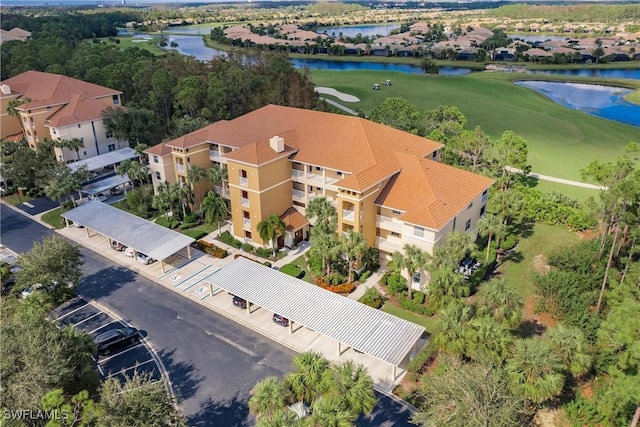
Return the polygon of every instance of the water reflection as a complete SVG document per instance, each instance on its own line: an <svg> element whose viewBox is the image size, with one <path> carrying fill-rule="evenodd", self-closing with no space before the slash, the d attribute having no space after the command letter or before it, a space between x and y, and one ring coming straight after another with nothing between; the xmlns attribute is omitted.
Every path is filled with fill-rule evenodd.
<svg viewBox="0 0 640 427"><path fill-rule="evenodd" d="M304 68L337 71L347 71L358 70L400 72L414 74L424 74L424 72L418 65L385 63L346 61L332 61L324 59L292 59L291 61L296 68ZM440 75L464 75L468 74L472 71L468 68L440 67L439 72Z"/></svg>
<svg viewBox="0 0 640 427"><path fill-rule="evenodd" d="M606 86L571 83L534 81L520 81L515 84L533 89L545 95L558 104L593 115L638 127L640 127L640 106L632 104L624 100L623 96L633 91L631 90Z"/></svg>
<svg viewBox="0 0 640 427"><path fill-rule="evenodd" d="M359 34L363 36L389 35L392 31L399 28L399 24L381 24L377 25L346 26L326 27L320 27L315 31L319 33L324 33L328 35L335 35L337 38L341 32L343 36L350 37L354 37Z"/></svg>

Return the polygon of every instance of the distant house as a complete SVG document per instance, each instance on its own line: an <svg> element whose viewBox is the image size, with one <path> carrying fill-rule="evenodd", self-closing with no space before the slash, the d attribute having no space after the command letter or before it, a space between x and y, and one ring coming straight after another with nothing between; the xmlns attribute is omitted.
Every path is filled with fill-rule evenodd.
<svg viewBox="0 0 640 427"><path fill-rule="evenodd" d="M514 61L517 59L516 54L516 49L510 48L506 48L503 47L495 49L491 53L491 59L497 61Z"/></svg>
<svg viewBox="0 0 640 427"><path fill-rule="evenodd" d="M6 30L0 29L0 44L10 41L18 40L24 42L31 38L31 32L16 27L8 31Z"/></svg>

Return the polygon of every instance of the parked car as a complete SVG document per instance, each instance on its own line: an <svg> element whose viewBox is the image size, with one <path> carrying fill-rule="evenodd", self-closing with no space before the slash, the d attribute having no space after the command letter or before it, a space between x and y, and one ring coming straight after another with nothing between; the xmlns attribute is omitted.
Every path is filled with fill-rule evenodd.
<svg viewBox="0 0 640 427"><path fill-rule="evenodd" d="M127 248L128 247L119 242L115 241L111 241L111 248L117 251L125 251Z"/></svg>
<svg viewBox="0 0 640 427"><path fill-rule="evenodd" d="M289 326L289 320L286 318L278 314L276 314L274 313L272 318L273 322L280 325L281 326L285 327Z"/></svg>
<svg viewBox="0 0 640 427"><path fill-rule="evenodd" d="M89 200L104 202L109 198L106 196L102 193L97 193L89 196Z"/></svg>
<svg viewBox="0 0 640 427"><path fill-rule="evenodd" d="M237 296L233 296L233 298L232 302L234 306L244 309L246 309L247 305L247 304L246 300L241 298Z"/></svg>
<svg viewBox="0 0 640 427"><path fill-rule="evenodd" d="M124 188L120 185L110 189L110 194L113 195L119 195L123 194L124 190Z"/></svg>
<svg viewBox="0 0 640 427"><path fill-rule="evenodd" d="M147 265L152 263L156 261L152 258L145 254L138 252L137 254L137 258L138 262L143 263L141 264Z"/></svg>
<svg viewBox="0 0 640 427"><path fill-rule="evenodd" d="M129 247L128 247L124 250L124 254L129 257L132 257L132 259L135 255L135 250L133 248Z"/></svg>
<svg viewBox="0 0 640 427"><path fill-rule="evenodd" d="M39 289L41 289L43 285L40 283L36 283L29 287L24 289L21 293L21 298L24 299L28 298L32 294Z"/></svg>
<svg viewBox="0 0 640 427"><path fill-rule="evenodd" d="M109 355L116 349L139 342L140 338L139 332L136 328L128 327L123 327L110 330L102 333L96 336L94 341L95 341L97 347L98 355Z"/></svg>

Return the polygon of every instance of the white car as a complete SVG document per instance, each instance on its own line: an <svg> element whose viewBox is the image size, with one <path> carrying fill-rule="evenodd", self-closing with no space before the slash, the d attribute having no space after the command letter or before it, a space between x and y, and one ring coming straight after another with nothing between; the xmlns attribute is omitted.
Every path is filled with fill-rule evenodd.
<svg viewBox="0 0 640 427"><path fill-rule="evenodd" d="M106 196L102 193L97 193L89 196L89 200L104 202L109 198Z"/></svg>
<svg viewBox="0 0 640 427"><path fill-rule="evenodd" d="M42 284L38 283L34 284L29 288L25 288L21 293L21 298L24 299L28 298L31 295L37 290L41 288L42 288Z"/></svg>
<svg viewBox="0 0 640 427"><path fill-rule="evenodd" d="M141 264L147 265L153 263L155 260L147 255L142 253L137 253L137 258L138 262L143 263Z"/></svg>
<svg viewBox="0 0 640 427"><path fill-rule="evenodd" d="M133 248L129 247L128 247L124 250L124 254L129 257L132 257L132 259L135 255L135 250Z"/></svg>

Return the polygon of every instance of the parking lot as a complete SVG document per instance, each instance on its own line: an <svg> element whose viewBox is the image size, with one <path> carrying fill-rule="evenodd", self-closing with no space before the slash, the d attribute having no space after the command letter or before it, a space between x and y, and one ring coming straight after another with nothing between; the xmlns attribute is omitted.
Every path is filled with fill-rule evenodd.
<svg viewBox="0 0 640 427"><path fill-rule="evenodd" d="M114 377L124 381L126 376L131 377L136 372L149 374L154 380L161 380L163 377L164 368L152 349L144 331L140 331L142 338L140 342L127 347L123 347L108 356L98 357L96 366L102 379ZM94 304L79 297L76 297L52 311L49 318L61 327L71 325L88 333L94 338L98 335L109 330L129 326L133 326L120 319L116 318Z"/></svg>

